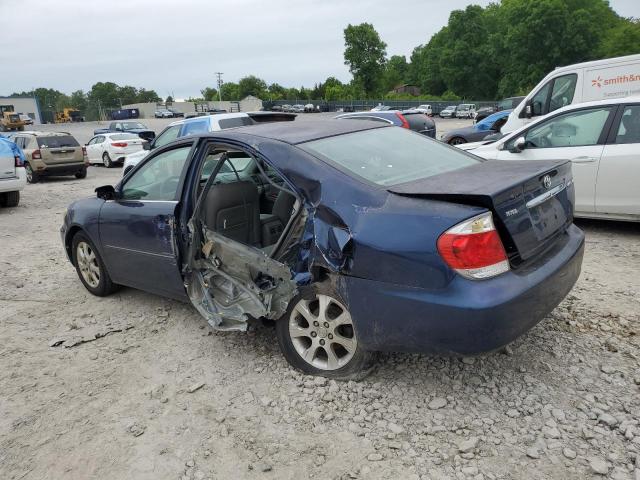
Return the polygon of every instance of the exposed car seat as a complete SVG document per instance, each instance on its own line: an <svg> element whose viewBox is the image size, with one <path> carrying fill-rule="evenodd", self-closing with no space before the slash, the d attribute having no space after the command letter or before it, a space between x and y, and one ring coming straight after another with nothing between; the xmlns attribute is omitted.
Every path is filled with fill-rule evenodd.
<svg viewBox="0 0 640 480"><path fill-rule="evenodd" d="M260 220L262 232L261 236L262 244L265 247L275 244L282 233L291 216L296 197L289 193L281 190L275 200L271 214L260 214Z"/></svg>
<svg viewBox="0 0 640 480"><path fill-rule="evenodd" d="M259 195L257 186L252 181L237 181L239 182L214 184L207 194L204 214L207 227L231 239L250 245L260 246L260 230Z"/></svg>
<svg viewBox="0 0 640 480"><path fill-rule="evenodd" d="M630 144L631 143L640 143L640 115L634 115L635 112L632 109L631 114L622 116L621 121L624 127L625 131L624 135L619 135L616 140L616 143Z"/></svg>

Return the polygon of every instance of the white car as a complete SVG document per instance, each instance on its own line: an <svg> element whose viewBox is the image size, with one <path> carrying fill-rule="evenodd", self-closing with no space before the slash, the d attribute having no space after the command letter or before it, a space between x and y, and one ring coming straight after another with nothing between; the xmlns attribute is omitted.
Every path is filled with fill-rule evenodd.
<svg viewBox="0 0 640 480"><path fill-rule="evenodd" d="M487 159L528 161L566 159L572 161L573 182L575 186L575 216L579 217L635 221L640 221L640 97L628 97L619 99L603 100L571 105L559 109L493 142L480 142L460 145L464 150Z"/></svg>
<svg viewBox="0 0 640 480"><path fill-rule="evenodd" d="M157 118L173 118L174 116L173 112L172 112L168 110L156 110L154 113L154 117Z"/></svg>
<svg viewBox="0 0 640 480"><path fill-rule="evenodd" d="M468 118L470 119L475 117L476 109L476 104L460 104L457 108L455 112L455 118Z"/></svg>
<svg viewBox="0 0 640 480"><path fill-rule="evenodd" d="M415 110L428 115L428 116L432 116L433 114L432 106L430 105L424 104L426 105L420 105L417 107L412 109Z"/></svg>
<svg viewBox="0 0 640 480"><path fill-rule="evenodd" d="M20 197L20 191L25 187L27 182L25 169L21 158L13 150L18 147L11 144L9 139L2 139L0 142L0 207L17 207Z"/></svg>
<svg viewBox="0 0 640 480"><path fill-rule="evenodd" d="M90 164L102 164L109 169L116 163L124 163L129 155L143 151L143 145L147 142L136 134L115 132L113 133L105 133L96 135L85 145L87 157Z"/></svg>
<svg viewBox="0 0 640 480"><path fill-rule="evenodd" d="M277 112L262 111L258 112L241 112L217 114L183 119L170 123L165 129L158 134L145 150L127 156L124 163L123 177L149 154L149 150L163 146L180 137L207 132L219 131L225 129L256 124L257 123L275 121L291 121L295 119L296 114Z"/></svg>

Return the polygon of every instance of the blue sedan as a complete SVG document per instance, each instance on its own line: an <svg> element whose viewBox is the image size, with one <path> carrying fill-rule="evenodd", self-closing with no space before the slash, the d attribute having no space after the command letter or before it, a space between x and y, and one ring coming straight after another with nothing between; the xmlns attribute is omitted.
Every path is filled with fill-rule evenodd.
<svg viewBox="0 0 640 480"><path fill-rule="evenodd" d="M528 331L563 300L579 277L585 236L573 223L574 191L569 161L488 162L408 130L360 120L264 124L187 137L156 149L117 184L98 188L96 197L79 200L69 206L61 230L63 246L87 291L104 297L124 285L192 303L214 329L244 331L253 319L273 319L280 348L290 364L305 372L336 378L362 378L372 367L376 351L398 351L472 354L498 349Z"/></svg>

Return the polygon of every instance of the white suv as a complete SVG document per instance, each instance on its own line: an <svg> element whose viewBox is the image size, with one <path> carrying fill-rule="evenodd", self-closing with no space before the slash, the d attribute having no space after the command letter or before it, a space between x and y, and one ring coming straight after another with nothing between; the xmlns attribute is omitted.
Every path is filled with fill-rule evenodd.
<svg viewBox="0 0 640 480"><path fill-rule="evenodd" d="M128 155L124 161L123 176L125 175L147 156L151 149L165 145L181 137L191 135L222 130L230 128L252 125L259 123L278 121L294 121L296 114L277 112L261 111L259 112L243 112L216 114L179 120L171 123L145 147L145 150Z"/></svg>
<svg viewBox="0 0 640 480"><path fill-rule="evenodd" d="M11 140L4 138L0 138L0 206L5 207L17 207L20 197L20 192L25 186L27 182L23 159L18 148Z"/></svg>

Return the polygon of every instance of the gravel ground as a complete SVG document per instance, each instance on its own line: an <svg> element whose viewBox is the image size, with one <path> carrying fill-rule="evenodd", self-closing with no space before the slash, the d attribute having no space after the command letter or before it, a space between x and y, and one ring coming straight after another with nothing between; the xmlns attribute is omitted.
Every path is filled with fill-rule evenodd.
<svg viewBox="0 0 640 480"><path fill-rule="evenodd" d="M117 182L121 170L92 167L86 180L63 178L26 186L19 208L0 210L0 428L0 479L301 479L577 479L600 478L640 480L640 225L606 222L578 222L588 235L582 276L571 294L546 320L501 353L462 359L421 355L383 354L376 371L366 381L342 383L304 376L288 367L279 352L272 327L257 325L247 333L216 333L190 306L127 288L108 298L95 298L86 292L63 253L58 232L67 203L91 193L96 186ZM80 142L93 125L73 126Z"/></svg>

